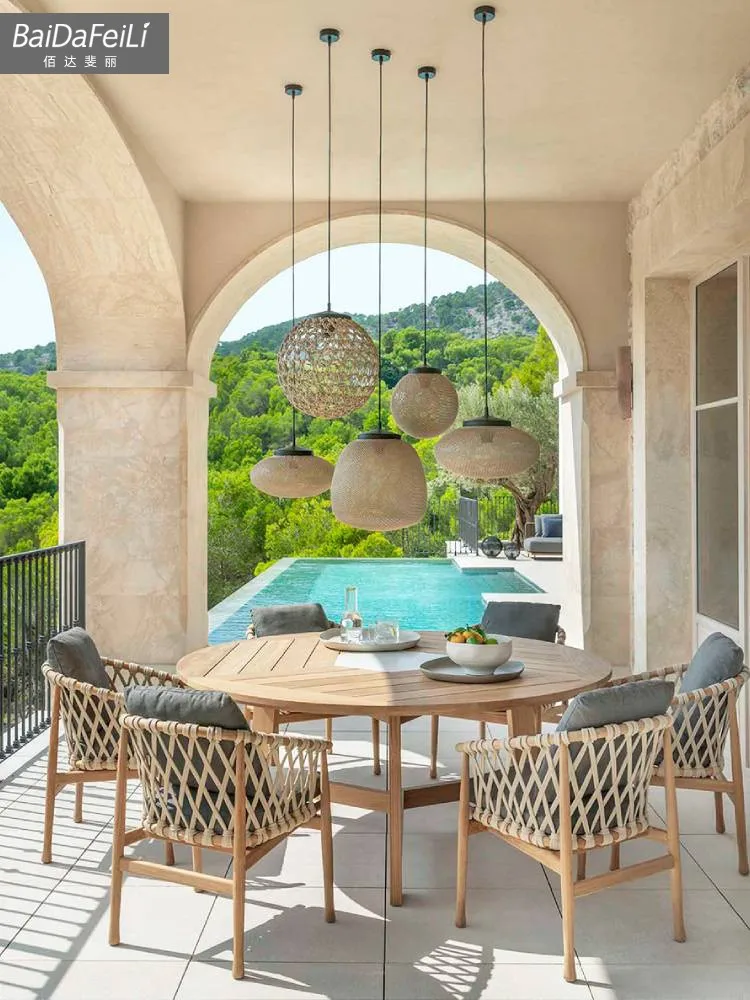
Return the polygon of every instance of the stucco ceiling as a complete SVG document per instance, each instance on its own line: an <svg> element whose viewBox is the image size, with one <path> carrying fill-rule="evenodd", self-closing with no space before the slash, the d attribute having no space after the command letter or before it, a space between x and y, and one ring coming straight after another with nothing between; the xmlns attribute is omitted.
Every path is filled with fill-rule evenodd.
<svg viewBox="0 0 750 1000"><path fill-rule="evenodd" d="M439 67L432 89L431 193L435 199L473 199L479 195L479 25L472 19L473 0L243 0L120 0L111 7L119 12L171 12L171 74L163 77L105 76L91 78L116 116L138 137L183 196L193 200L288 199L289 99L282 94L285 81L301 82L306 90L298 105L299 197L315 200L325 195L326 52L317 35L321 26L339 27L342 39L334 48L335 126L334 197L338 200L372 199L376 190L377 66L368 58L371 47L390 46L394 58L385 68L385 198L403 200L421 197L422 85L415 75L417 66L427 61ZM700 114L749 58L750 3L745 0L511 0L498 4L498 18L488 28L489 140L490 196L499 199L628 199L689 132ZM102 12L102 0L43 0L33 6L53 12Z"/></svg>

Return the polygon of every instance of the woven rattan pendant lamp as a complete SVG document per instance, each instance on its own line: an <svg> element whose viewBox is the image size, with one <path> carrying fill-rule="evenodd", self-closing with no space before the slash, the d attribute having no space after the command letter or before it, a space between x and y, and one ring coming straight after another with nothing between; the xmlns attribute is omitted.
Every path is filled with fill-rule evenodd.
<svg viewBox="0 0 750 1000"><path fill-rule="evenodd" d="M474 17L481 25L482 135L484 292L484 413L481 417L464 421L463 426L450 431L437 442L434 451L437 462L444 468L455 475L476 480L497 480L522 473L539 458L539 443L524 431L512 427L509 421L490 416L489 407L488 313L487 270L487 204L485 40L486 24L495 18L495 7L483 5L475 8Z"/></svg>
<svg viewBox="0 0 750 1000"><path fill-rule="evenodd" d="M265 494L281 498L300 498L317 496L330 488L334 467L327 461L314 455L312 451L298 447L296 440L296 410L292 406L292 441L289 447L276 450L273 455L262 460L251 469L250 478L254 486ZM286 84L285 93L291 97L291 238L292 328L294 327L295 301L295 267L296 201L295 178L295 149L296 127L295 109L296 99L302 92L301 84Z"/></svg>
<svg viewBox="0 0 750 1000"><path fill-rule="evenodd" d="M320 40L327 44L328 56L328 193L327 216L327 310L303 319L284 338L277 356L278 377L283 391L293 406L305 414L331 419L345 416L362 406L371 396L377 377L377 353L373 341L368 332L348 315L331 311L331 200L332 178L332 93L331 48L341 35L336 29L328 28L320 31Z"/></svg>
<svg viewBox="0 0 750 1000"><path fill-rule="evenodd" d="M379 69L378 226L378 430L362 434L345 447L336 463L331 488L331 504L334 515L339 521L354 527L372 531L392 531L421 522L426 510L427 494L425 475L419 457L413 447L396 434L384 430L382 424L382 385L380 375L382 355L382 187L383 165L383 66L391 57L388 49L374 49L371 54Z"/></svg>
<svg viewBox="0 0 750 1000"><path fill-rule="evenodd" d="M399 428L413 437L422 439L438 436L448 430L455 420L458 412L458 395L450 380L438 369L427 364L428 335L427 317L428 211L428 168L429 82L436 76L436 69L431 66L423 66L418 69L418 77L424 81L424 191L423 247L424 253L423 326L423 356L421 365L409 371L396 385L391 396L391 411Z"/></svg>

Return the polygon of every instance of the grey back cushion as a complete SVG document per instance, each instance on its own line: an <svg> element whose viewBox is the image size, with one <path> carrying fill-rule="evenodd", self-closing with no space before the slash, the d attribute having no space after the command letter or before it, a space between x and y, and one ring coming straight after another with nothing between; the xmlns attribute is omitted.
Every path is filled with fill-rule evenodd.
<svg viewBox="0 0 750 1000"><path fill-rule="evenodd" d="M501 634L550 642L555 642L560 612L560 605L540 603L506 601L504 602L490 602L485 609L481 623L484 629L490 633Z"/></svg>
<svg viewBox="0 0 750 1000"><path fill-rule="evenodd" d="M252 618L256 637L309 632L323 631L331 627L329 620L321 604L317 603L279 605L264 607L255 607L252 611Z"/></svg>
<svg viewBox="0 0 750 1000"><path fill-rule="evenodd" d="M542 537L547 538L562 538L563 531L562 522L562 515L556 514L541 515L542 531Z"/></svg>
<svg viewBox="0 0 750 1000"><path fill-rule="evenodd" d="M719 632L714 632L706 638L696 651L683 677L681 688L682 692L694 691L719 683L737 676L743 668L744 654L742 649L729 637Z"/></svg>
<svg viewBox="0 0 750 1000"><path fill-rule="evenodd" d="M231 730L245 730L249 728L241 710L229 695L215 691L202 691L169 687L132 685L126 688L124 694L126 713L150 719ZM188 768L187 786L196 787L206 766L197 750L193 754L190 762L195 770ZM213 755L211 763L215 778L208 775L206 782L207 789L217 791L224 774L224 767L220 764L218 755ZM178 741L172 750L177 773L181 773L187 766ZM225 754L229 756L232 748L229 741L222 741ZM255 774L260 777L262 770L261 762L255 759ZM161 767L166 764L163 753L159 752Z"/></svg>
<svg viewBox="0 0 750 1000"><path fill-rule="evenodd" d="M112 684L93 639L83 628L75 627L56 635L47 642L47 661L51 667L60 673L79 682L90 684L100 688L111 690Z"/></svg>
<svg viewBox="0 0 750 1000"><path fill-rule="evenodd" d="M534 515L535 533L536 537L542 537L543 531L542 515Z"/></svg>
<svg viewBox="0 0 750 1000"><path fill-rule="evenodd" d="M653 717L666 714L674 694L674 683L665 681L652 680L629 683L582 693L572 699L556 728L558 732L573 731Z"/></svg>

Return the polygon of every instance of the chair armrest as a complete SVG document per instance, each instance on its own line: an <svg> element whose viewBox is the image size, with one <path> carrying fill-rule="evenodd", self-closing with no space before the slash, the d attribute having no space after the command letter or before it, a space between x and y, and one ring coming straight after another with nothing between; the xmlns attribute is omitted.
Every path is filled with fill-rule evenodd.
<svg viewBox="0 0 750 1000"><path fill-rule="evenodd" d="M116 691L123 691L125 687L132 684L148 686L161 686L185 688L185 684L179 676L173 673L130 662L109 658L103 658L103 662L111 676Z"/></svg>
<svg viewBox="0 0 750 1000"><path fill-rule="evenodd" d="M526 522L524 525L524 540L535 536L536 530L534 522Z"/></svg>

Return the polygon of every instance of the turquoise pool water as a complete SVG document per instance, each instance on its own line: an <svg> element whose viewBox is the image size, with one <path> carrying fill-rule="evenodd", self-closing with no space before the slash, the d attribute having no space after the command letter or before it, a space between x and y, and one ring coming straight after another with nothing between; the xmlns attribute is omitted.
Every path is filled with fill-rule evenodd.
<svg viewBox="0 0 750 1000"><path fill-rule="evenodd" d="M208 641L215 643L244 638L252 607L289 603L320 602L333 620L339 620L342 614L345 586L358 586L359 607L366 624L385 618L396 618L403 627L446 630L459 625L480 621L483 610L482 593L539 593L540 589L520 573L510 568L461 571L450 560L430 559L371 559L309 559L299 558L211 630Z"/></svg>

